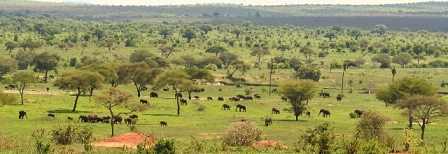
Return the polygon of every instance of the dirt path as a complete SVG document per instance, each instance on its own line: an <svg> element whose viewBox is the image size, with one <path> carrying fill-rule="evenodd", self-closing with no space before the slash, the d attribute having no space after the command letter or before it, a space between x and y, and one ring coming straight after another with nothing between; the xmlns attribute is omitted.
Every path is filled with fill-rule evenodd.
<svg viewBox="0 0 448 154"><path fill-rule="evenodd" d="M26 90L25 88L24 94L33 94L46 95L50 95L67 94L74 94L74 92L67 92L56 90L58 91L49 90L51 91L42 91ZM4 90L4 93L14 93L19 94L19 91L17 90Z"/></svg>

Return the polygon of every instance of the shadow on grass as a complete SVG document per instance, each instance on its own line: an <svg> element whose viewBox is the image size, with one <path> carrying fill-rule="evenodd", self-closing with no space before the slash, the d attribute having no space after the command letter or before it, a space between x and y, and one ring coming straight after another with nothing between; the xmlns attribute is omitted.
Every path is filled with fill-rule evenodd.
<svg viewBox="0 0 448 154"><path fill-rule="evenodd" d="M232 76L227 76L226 78L235 83L240 82L245 82L247 81L243 78L236 78Z"/></svg>
<svg viewBox="0 0 448 154"><path fill-rule="evenodd" d="M75 112L71 112L73 111L70 109L58 109L56 110L47 110L48 113L91 113L90 111L80 111L76 110Z"/></svg>
<svg viewBox="0 0 448 154"><path fill-rule="evenodd" d="M297 121L294 119L286 119L272 120L275 121L283 121L296 122L308 122L308 120L304 119L300 119L300 117L298 121Z"/></svg>
<svg viewBox="0 0 448 154"><path fill-rule="evenodd" d="M82 94L78 97L90 97L90 95L88 94L84 95ZM72 94L68 95L71 96L76 97L76 94Z"/></svg>
<svg viewBox="0 0 448 154"><path fill-rule="evenodd" d="M177 117L177 115L173 114L144 114L142 115L156 116L168 116Z"/></svg>

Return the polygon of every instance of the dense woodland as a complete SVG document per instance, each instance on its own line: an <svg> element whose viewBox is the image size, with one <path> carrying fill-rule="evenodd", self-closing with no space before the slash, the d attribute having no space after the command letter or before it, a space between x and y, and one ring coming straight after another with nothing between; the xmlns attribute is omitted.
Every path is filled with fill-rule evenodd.
<svg viewBox="0 0 448 154"><path fill-rule="evenodd" d="M163 136L178 139L177 144L190 146L174 146L174 141L160 139L161 148L183 151L180 153L261 152L265 149L243 149L261 137L261 129L245 121L263 121L264 130L270 139L287 142L292 148L277 147L266 153L330 153L334 151L345 153L381 153L399 149L406 151L415 146L416 152L445 152L448 139L440 134L444 129L448 108L445 97L434 97L439 92L446 93L446 69L448 65L447 17L448 3L444 2L380 5L304 5L258 6L231 4L205 4L172 6L103 6L97 5L0 0L0 76L6 92L1 92L0 107L9 109L1 110L0 123L9 122L18 124L4 127L8 135L0 136L0 142L24 131L35 131L34 126L43 126L41 134L34 132L32 144L29 136L19 139L26 140L28 144L20 144L15 141L12 145L22 146L25 152L47 150L41 146L50 135L54 138L46 144L54 149L65 150L67 143L54 140L55 136L63 138L54 128L66 129L56 124L69 123L66 119L57 119L63 116L77 117L85 113L98 113L112 117L118 113L139 112L141 121L130 122L125 126L111 123L112 133L142 130L155 130L153 135ZM80 124L67 126L81 132L96 132L79 139L73 139L74 149L92 150L91 144L93 136L102 137L109 135L108 127L101 124L90 124L98 129L89 129ZM16 112L25 108L32 116L17 123ZM201 144L194 138L199 132L210 133ZM218 96L225 97L228 104L211 104ZM169 127L160 128L153 121L169 120ZM222 126L231 123L226 135L219 138L212 133L223 134ZM247 141L234 141L241 132L248 134ZM12 146L0 146L1 150L17 151ZM242 93L247 102L233 97ZM429 114L421 113L428 105L431 109ZM20 101L15 100L16 96L13 92L19 90ZM115 149L102 149L105 153L119 151ZM52 135L43 133L44 128L53 131ZM422 134L418 137L411 136L413 131ZM154 98L152 93L157 91L161 97ZM307 110L309 120L301 116ZM39 118L48 112L49 119ZM167 126L167 121L161 121L160 126ZM145 148L140 147L137 152L144 153ZM434 145L438 145L436 149L426 149ZM252 95L261 98L253 101ZM435 125L426 125L430 120ZM130 153L123 148L121 153ZM21 105L11 105L19 101ZM192 95L197 95L196 101Z"/></svg>

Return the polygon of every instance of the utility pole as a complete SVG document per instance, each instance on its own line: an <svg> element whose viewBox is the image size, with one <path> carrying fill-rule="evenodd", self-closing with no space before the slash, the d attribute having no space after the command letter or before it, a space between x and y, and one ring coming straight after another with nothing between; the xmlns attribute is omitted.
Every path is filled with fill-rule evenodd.
<svg viewBox="0 0 448 154"><path fill-rule="evenodd" d="M272 81L273 67L273 60L271 57L271 62L269 66L270 68L270 75L269 90L269 95L271 95L271 91Z"/></svg>

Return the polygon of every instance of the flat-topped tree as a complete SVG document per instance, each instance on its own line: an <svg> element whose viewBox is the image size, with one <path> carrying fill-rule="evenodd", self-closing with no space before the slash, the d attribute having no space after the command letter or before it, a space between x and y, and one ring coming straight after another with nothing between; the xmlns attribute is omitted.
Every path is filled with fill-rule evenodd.
<svg viewBox="0 0 448 154"><path fill-rule="evenodd" d="M24 104L23 97L24 92L25 88L31 86L29 85L37 82L37 80L33 73L27 72L20 72L15 74L12 77L2 81L3 83L7 84L11 84L15 85L21 97L21 102L22 106Z"/></svg>
<svg viewBox="0 0 448 154"><path fill-rule="evenodd" d="M86 70L99 73L99 74L103 76L105 80L103 81L106 83L112 83L119 78L118 77L116 70L113 67L113 66L106 64L100 64L102 65L96 64L90 64L92 65L87 65L80 68L80 70ZM91 97L93 94L93 90L99 88L97 87L91 87L89 96ZM113 83L112 86L114 86Z"/></svg>
<svg viewBox="0 0 448 154"><path fill-rule="evenodd" d="M312 98L315 92L316 93L317 92L316 87L316 82L315 82L311 80L284 80L279 83L278 89L278 93L283 96L287 98L292 106L292 109L294 113L296 121L298 121L298 117L305 109L305 105L303 102L310 98Z"/></svg>
<svg viewBox="0 0 448 154"><path fill-rule="evenodd" d="M183 32L182 37L187 39L187 43L190 43L191 39L195 38L196 36L196 31L192 28L188 28Z"/></svg>
<svg viewBox="0 0 448 154"><path fill-rule="evenodd" d="M137 96L140 97L142 88L149 84L152 84L157 75L159 75L162 71L161 69L155 68L151 68L146 64L142 62L137 63L125 64L119 66L118 71L117 73L119 82L124 84L131 83L135 86L137 92Z"/></svg>
<svg viewBox="0 0 448 154"><path fill-rule="evenodd" d="M251 53L249 53L253 56L256 56L258 61L259 66L259 70L261 70L261 57L266 55L270 55L270 53L268 49L269 48L264 48L256 47L254 48L253 48Z"/></svg>
<svg viewBox="0 0 448 154"><path fill-rule="evenodd" d="M218 55L218 54L222 53L227 52L227 49L223 48L225 47L219 46L210 46L212 47L208 47L205 51L207 53L212 53L216 55L217 57Z"/></svg>
<svg viewBox="0 0 448 154"><path fill-rule="evenodd" d="M164 58L167 59L168 59L169 56L176 52L180 52L181 51L173 47L162 47L160 48L159 49L160 53L161 51L162 56L166 57Z"/></svg>
<svg viewBox="0 0 448 154"><path fill-rule="evenodd" d="M282 56L286 50L290 50L292 48L288 45L281 45L277 47L277 50L280 50L282 52Z"/></svg>
<svg viewBox="0 0 448 154"><path fill-rule="evenodd" d="M190 76L182 70L178 69L172 69L174 70L169 70L164 72L157 77L153 85L155 88L159 89L164 87L167 85L173 86L172 87L174 91L174 95L190 89L195 86L192 81ZM180 102L179 97L176 97L177 103L177 115L180 115Z"/></svg>
<svg viewBox="0 0 448 154"><path fill-rule="evenodd" d="M200 28L203 32L204 31L205 34L208 34L208 32L213 31L213 26L209 24L203 24L199 26L199 30Z"/></svg>
<svg viewBox="0 0 448 154"><path fill-rule="evenodd" d="M172 35L172 30L168 28L163 28L159 30L159 35L162 35L165 40L167 37L167 36Z"/></svg>
<svg viewBox="0 0 448 154"><path fill-rule="evenodd" d="M228 66L234 61L238 59L238 55L234 53L229 52L225 52L218 55L220 56L218 57L222 62L224 66L225 69L228 69Z"/></svg>
<svg viewBox="0 0 448 154"><path fill-rule="evenodd" d="M36 55L33 59L31 66L34 66L33 71L36 72L44 72L45 74L44 78L44 82L47 82L48 76L48 71L53 70L55 70L58 65L60 58L59 56L55 54L51 54L48 52L43 52L43 53Z"/></svg>
<svg viewBox="0 0 448 154"><path fill-rule="evenodd" d="M59 89L64 90L71 90L75 92L76 100L75 98L74 106L72 111L75 112L76 110L77 105L79 96L83 93L87 91L92 87L96 87L101 88L104 82L104 77L99 74L100 73L84 70L76 70L72 71L65 72L58 78L57 78L54 85L58 87Z"/></svg>
<svg viewBox="0 0 448 154"><path fill-rule="evenodd" d="M182 70L190 76L190 79L193 83L197 81L198 80L204 80L208 82L214 82L214 77L211 73L210 71L204 69L200 69L193 67L189 68L186 68ZM187 89L189 96L190 99L191 97L191 92L195 89Z"/></svg>
<svg viewBox="0 0 448 154"><path fill-rule="evenodd" d="M9 50L9 56L11 54L12 50L13 50L18 47L18 44L10 41L6 42L8 43L5 43L6 50Z"/></svg>
<svg viewBox="0 0 448 154"><path fill-rule="evenodd" d="M251 67L251 66L243 61L241 60L237 60L233 61L230 65L236 70L233 71L229 74L228 75L232 77L234 73L238 70L240 70L243 74L252 68Z"/></svg>
<svg viewBox="0 0 448 154"><path fill-rule="evenodd" d="M94 96L93 98L96 103L104 107L109 110L110 114L110 115L114 120L113 116L114 117L113 109L116 105L117 106L123 105L127 103L131 100L133 96L129 93L120 89L115 87L112 87L104 91L99 94ZM111 128L111 136L114 136L114 127L115 121L114 123L113 120L110 122Z"/></svg>

